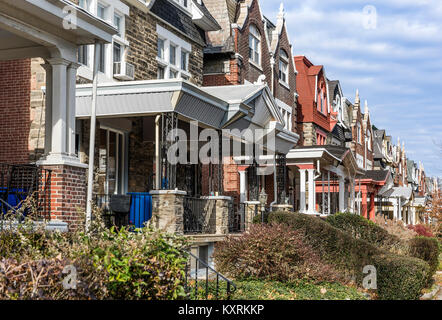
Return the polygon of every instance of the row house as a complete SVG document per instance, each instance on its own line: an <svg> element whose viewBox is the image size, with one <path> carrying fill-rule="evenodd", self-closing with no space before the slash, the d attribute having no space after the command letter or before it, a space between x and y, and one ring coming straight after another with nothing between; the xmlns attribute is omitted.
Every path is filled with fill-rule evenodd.
<svg viewBox="0 0 442 320"><path fill-rule="evenodd" d="M297 72L293 61L292 48L287 30L284 9L281 5L275 24L262 14L259 1L255 0L236 1L232 0L206 0L205 4L208 10L218 22L222 28L216 31L207 32L208 44L204 51L204 70L203 83L208 89L223 86L228 91L237 86L249 86L256 83L265 85L271 94L282 116L286 133L293 137L293 141L298 141L296 122L296 100L297 96L296 87ZM242 204L252 205L257 203L259 194L263 189L268 196L267 205L285 204L291 196L292 186L286 181L294 179L287 170L285 164L285 154L280 154L278 158L277 173L258 176L258 165L254 163L247 165L241 165L236 158L230 163L225 164L226 175L225 192L233 197Z"/></svg>
<svg viewBox="0 0 442 320"><path fill-rule="evenodd" d="M11 163L32 163L55 174L48 183L51 191L47 217L74 229L82 220L80 209L86 208L86 180L91 144L94 156L93 200L98 207L112 212L112 223L141 225L149 220L151 224L175 233L191 235L205 257L214 243L229 233L242 231L252 221L251 213L234 208L231 173L249 155L230 153L218 163L201 160L205 143L219 138L219 146L238 143L242 151L252 144L264 151L266 155L257 152L252 155L252 167L264 157L280 160L299 140L291 121L295 96L293 60L283 21L262 30L261 43L256 42L254 57L259 68L267 70L269 64L261 58L272 51L281 57L275 70L275 86L269 86L265 78L250 71L242 83L233 87L212 85L204 87L206 47L211 43L208 35L222 28L202 1L166 0L139 1L135 0L86 0L70 1L46 1L56 3L61 27L67 12L73 12L86 22L66 37L77 42L70 44L67 59L53 60L45 48L39 48L26 60L15 60L2 65L13 74L24 88L23 101L10 119L11 125L19 120L26 124L21 136L5 135L4 145L19 146L16 154L5 152L3 161ZM91 108L93 97L93 66L97 71L96 123L91 123ZM272 168L273 180L263 176L255 185L274 187L277 168L270 160L268 167ZM239 133L245 129L264 132L259 141ZM180 146L174 155L181 161L172 163L168 153L175 146ZM6 78L3 88L10 88L11 92L2 92L2 96L15 95ZM133 212L128 195L141 205ZM275 37L283 36L286 42L271 41L270 33ZM92 24L91 28L97 35L83 31ZM130 211L129 216L119 214L117 210ZM5 109L10 109L11 100L6 100ZM213 148L206 155L221 152ZM283 182L286 175L282 172L278 174ZM237 188L238 194L245 189L244 185ZM28 42L18 39L17 46ZM249 33L241 39L249 42ZM268 192L272 198L277 192ZM21 58L11 53L10 57Z"/></svg>

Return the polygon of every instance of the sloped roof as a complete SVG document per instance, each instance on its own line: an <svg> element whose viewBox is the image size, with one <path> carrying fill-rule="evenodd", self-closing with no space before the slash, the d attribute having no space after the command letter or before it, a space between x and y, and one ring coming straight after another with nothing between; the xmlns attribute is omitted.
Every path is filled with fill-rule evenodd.
<svg viewBox="0 0 442 320"><path fill-rule="evenodd" d="M204 32L193 23L192 17L187 14L168 1L166 0L155 0L150 10L153 14L164 20L168 23L182 32L199 44L205 47L205 39Z"/></svg>
<svg viewBox="0 0 442 320"><path fill-rule="evenodd" d="M193 4L202 12L204 16L208 19L215 25L219 27L220 30L221 28L216 19L214 18L205 5L204 2L201 1L201 5L197 0L193 0Z"/></svg>
<svg viewBox="0 0 442 320"><path fill-rule="evenodd" d="M412 194L412 188L408 187L394 187L390 189L381 194L379 194L383 197L390 197L395 198L410 199L410 198Z"/></svg>
<svg viewBox="0 0 442 320"><path fill-rule="evenodd" d="M369 179L378 182L382 182L387 180L388 174L391 173L387 170L367 170L365 173L365 174L357 176L357 179Z"/></svg>

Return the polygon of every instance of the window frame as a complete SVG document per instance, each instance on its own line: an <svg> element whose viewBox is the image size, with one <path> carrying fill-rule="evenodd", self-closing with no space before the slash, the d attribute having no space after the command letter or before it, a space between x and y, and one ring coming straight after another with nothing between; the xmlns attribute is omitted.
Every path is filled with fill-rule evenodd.
<svg viewBox="0 0 442 320"><path fill-rule="evenodd" d="M287 53L284 49L280 49L279 60L279 81L280 81L284 84L288 85L289 83L289 57ZM282 79L282 75L286 76L285 77L285 79Z"/></svg>
<svg viewBox="0 0 442 320"><path fill-rule="evenodd" d="M258 28L253 24L252 23L249 27L249 61L256 64L256 65L261 66L262 58L261 37L261 33L260 33ZM255 58L257 57L258 59Z"/></svg>

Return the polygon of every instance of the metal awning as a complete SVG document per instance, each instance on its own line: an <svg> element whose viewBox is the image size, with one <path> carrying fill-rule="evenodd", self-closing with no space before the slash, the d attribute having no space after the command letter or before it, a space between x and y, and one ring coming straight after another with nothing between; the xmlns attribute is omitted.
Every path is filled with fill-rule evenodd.
<svg viewBox="0 0 442 320"><path fill-rule="evenodd" d="M234 101L225 101L216 89L211 88L199 87L182 80L151 80L100 84L97 90L97 118L111 118L155 115L168 112L174 112L189 120L194 120L208 127L216 129L236 129L241 132L246 129L264 129L265 136L275 136L275 152L286 154L298 142L299 136L295 133L286 131L283 127L283 123L274 120L282 117L277 108L269 105L267 90L261 85L235 86L236 97ZM92 85L77 85L76 102L76 118L85 119L90 117L92 94ZM246 93L245 98L240 98L241 93ZM221 87L220 91L224 92L225 88Z"/></svg>

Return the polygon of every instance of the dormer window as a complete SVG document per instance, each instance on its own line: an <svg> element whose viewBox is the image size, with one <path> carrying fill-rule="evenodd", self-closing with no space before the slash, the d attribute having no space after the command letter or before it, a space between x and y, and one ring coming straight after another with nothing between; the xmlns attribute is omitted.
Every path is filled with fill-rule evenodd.
<svg viewBox="0 0 442 320"><path fill-rule="evenodd" d="M279 69L279 77L280 81L286 84L288 84L288 72L289 58L287 54L284 50L280 50Z"/></svg>
<svg viewBox="0 0 442 320"><path fill-rule="evenodd" d="M257 28L253 25L252 24L249 28L249 59L253 62L258 65L261 65L261 36Z"/></svg>

